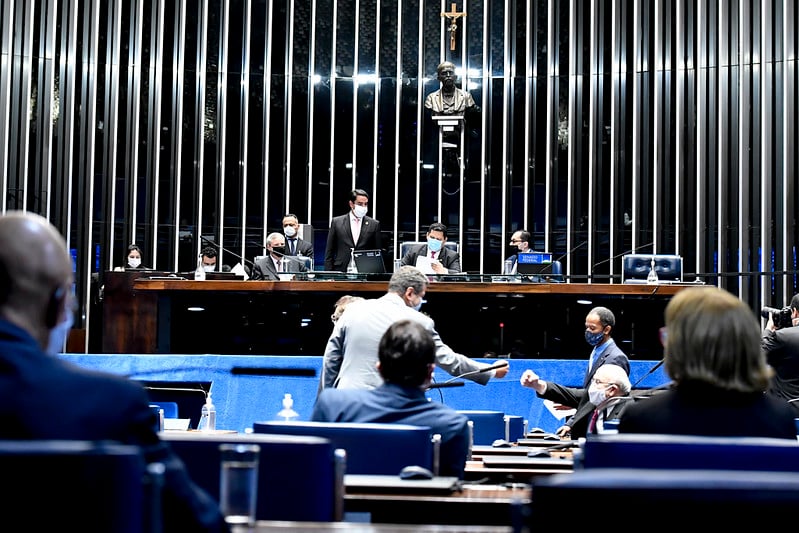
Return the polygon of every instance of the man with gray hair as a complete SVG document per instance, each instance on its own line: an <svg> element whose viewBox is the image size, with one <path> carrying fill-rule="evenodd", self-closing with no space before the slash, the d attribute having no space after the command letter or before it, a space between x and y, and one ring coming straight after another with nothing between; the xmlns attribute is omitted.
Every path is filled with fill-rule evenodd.
<svg viewBox="0 0 799 533"><path fill-rule="evenodd" d="M274 232L267 236L267 243L265 247L269 254L255 261L251 280L269 280L276 281L280 279L279 275L282 271L291 273L308 271L305 264L300 260L295 257L288 255L285 247L285 238L282 233ZM285 269L282 267L285 261Z"/></svg>
<svg viewBox="0 0 799 533"><path fill-rule="evenodd" d="M405 265L391 276L387 293L379 298L353 302L348 305L345 313L336 321L324 354L321 388L361 388L372 389L382 385L383 381L377 367L379 342L383 335L394 322L405 319L420 323L433 334L436 350L436 365L454 376L481 370L490 366L473 360L466 356L455 352L442 341L431 318L419 311L429 283L427 276L414 266ZM469 375L468 379L485 385L492 377L503 378L508 372L507 367Z"/></svg>

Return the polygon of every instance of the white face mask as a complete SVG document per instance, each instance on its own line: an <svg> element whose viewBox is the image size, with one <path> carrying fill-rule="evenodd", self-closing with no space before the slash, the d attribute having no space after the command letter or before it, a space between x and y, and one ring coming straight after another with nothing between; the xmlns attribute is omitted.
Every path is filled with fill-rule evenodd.
<svg viewBox="0 0 799 533"><path fill-rule="evenodd" d="M597 406L603 402L606 398L606 388L601 388L595 385L596 384L591 384L588 391L589 400L593 405Z"/></svg>
<svg viewBox="0 0 799 533"><path fill-rule="evenodd" d="M354 214L357 218L361 218L365 216L367 214L368 208L367 206L355 205L353 209Z"/></svg>
<svg viewBox="0 0 799 533"><path fill-rule="evenodd" d="M215 272L216 268L216 265L203 265L203 270L206 272Z"/></svg>
<svg viewBox="0 0 799 533"><path fill-rule="evenodd" d="M129 257L128 259L128 263L130 267L134 268L138 268L139 267L141 263L141 259L139 258Z"/></svg>
<svg viewBox="0 0 799 533"><path fill-rule="evenodd" d="M54 356L62 352L69 333L72 327L74 320L73 313L69 311L64 321L63 321L50 330L48 344L46 351L47 354Z"/></svg>
<svg viewBox="0 0 799 533"><path fill-rule="evenodd" d="M296 229L292 226L285 226L284 229L284 233L286 237L292 237L296 235Z"/></svg>

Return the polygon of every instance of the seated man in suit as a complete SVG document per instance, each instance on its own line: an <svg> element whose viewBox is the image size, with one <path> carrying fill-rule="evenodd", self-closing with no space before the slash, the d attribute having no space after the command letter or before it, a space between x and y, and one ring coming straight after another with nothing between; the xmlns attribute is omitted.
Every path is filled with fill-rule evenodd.
<svg viewBox="0 0 799 533"><path fill-rule="evenodd" d="M335 217L331 220L325 251L325 270L346 272L352 258L352 250L367 250L382 249L381 230L379 221L366 215L368 209L369 197L367 192L362 189L355 189L350 192L349 210L346 214Z"/></svg>
<svg viewBox="0 0 799 533"><path fill-rule="evenodd" d="M286 214L283 218L282 222L283 230L286 240L286 255L293 256L301 256L313 258L314 254L313 244L298 237L299 223L297 216L293 214Z"/></svg>
<svg viewBox="0 0 799 533"><path fill-rule="evenodd" d="M408 265L420 267L417 261L419 257L425 257L429 259L429 263L434 274L461 273L460 258L458 253L444 246L447 240L447 229L445 225L437 222L430 225L426 235L427 243L411 248L402 259L402 265Z"/></svg>
<svg viewBox="0 0 799 533"><path fill-rule="evenodd" d="M435 343L431 332L420 323L409 320L400 320L392 324L381 338L378 350L378 369L384 381L377 389L325 389L319 395L311 417L313 421L338 422L399 423L431 427L433 434L441 434L440 474L462 478L469 447L468 418L448 406L427 400L424 391L430 384L435 366Z"/></svg>
<svg viewBox="0 0 799 533"><path fill-rule="evenodd" d="M58 357L73 323L74 308L72 262L63 237L45 218L28 212L10 211L0 217L0 365L3 369L0 375L0 439L108 440L139 446L147 463L163 463L166 468L162 496L162 531L228 531L217 503L190 480L182 462L156 432L156 417L150 408L146 390L139 384L119 376L80 368Z"/></svg>
<svg viewBox="0 0 799 533"><path fill-rule="evenodd" d="M513 233L510 242L510 248L513 253L505 259L506 261L510 260L513 265L512 270L509 274L517 274L518 253L525 253L533 251L530 243L533 235L527 230L518 230Z"/></svg>
<svg viewBox="0 0 799 533"><path fill-rule="evenodd" d="M296 257L286 255L285 244L285 239L282 233L273 232L267 236L267 241L266 250L270 253L255 262L251 278L253 280L270 280L275 281L280 280L279 274L284 272L288 273L297 272L306 272L307 269L304 263Z"/></svg>

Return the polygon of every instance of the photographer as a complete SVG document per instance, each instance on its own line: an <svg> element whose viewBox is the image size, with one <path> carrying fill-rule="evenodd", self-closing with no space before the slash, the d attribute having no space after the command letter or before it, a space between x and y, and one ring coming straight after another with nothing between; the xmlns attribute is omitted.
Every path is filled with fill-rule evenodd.
<svg viewBox="0 0 799 533"><path fill-rule="evenodd" d="M781 310L764 308L762 315L768 314L768 322L763 332L761 345L769 363L773 368L775 373L767 392L772 395L789 401L799 398L799 327L793 327L799 324L799 294L795 294L792 298L789 306ZM799 400L790 403L794 408L799 418Z"/></svg>

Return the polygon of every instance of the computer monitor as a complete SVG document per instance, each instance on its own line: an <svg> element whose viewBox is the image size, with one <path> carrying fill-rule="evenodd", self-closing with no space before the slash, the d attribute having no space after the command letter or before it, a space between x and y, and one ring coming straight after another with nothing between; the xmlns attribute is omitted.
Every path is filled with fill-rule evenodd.
<svg viewBox="0 0 799 533"><path fill-rule="evenodd" d="M553 274L553 258L551 253L545 252L526 252L517 254L517 273L523 275L530 275Z"/></svg>
<svg viewBox="0 0 799 533"><path fill-rule="evenodd" d="M382 251L377 249L373 250L357 250L353 252L353 254L358 273L385 273L386 271L384 262L382 256Z"/></svg>

